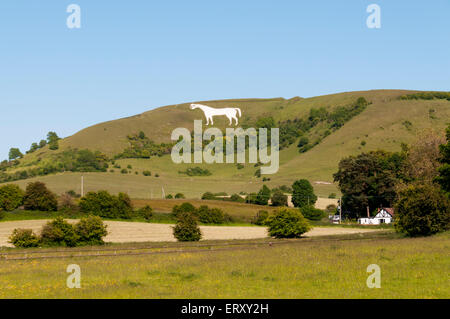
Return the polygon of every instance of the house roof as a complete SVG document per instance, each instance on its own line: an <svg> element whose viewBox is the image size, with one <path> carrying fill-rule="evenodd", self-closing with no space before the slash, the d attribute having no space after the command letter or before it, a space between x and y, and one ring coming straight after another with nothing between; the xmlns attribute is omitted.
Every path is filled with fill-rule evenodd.
<svg viewBox="0 0 450 319"><path fill-rule="evenodd" d="M388 213L393 217L394 215L394 208L380 208L378 209L378 213L382 210L384 210Z"/></svg>

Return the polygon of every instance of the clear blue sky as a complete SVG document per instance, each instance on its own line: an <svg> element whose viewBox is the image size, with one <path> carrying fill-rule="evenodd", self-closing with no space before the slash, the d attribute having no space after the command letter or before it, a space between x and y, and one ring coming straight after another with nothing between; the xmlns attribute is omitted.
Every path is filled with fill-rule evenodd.
<svg viewBox="0 0 450 319"><path fill-rule="evenodd" d="M421 1L407 0L338 1L262 0L153 1L49 0L44 1L2 0L0 4L0 159L6 158L10 147L17 146L24 152L32 142L41 140L50 129L65 137L96 123L137 114L158 106L198 100L255 97L306 97L353 90L384 89L450 90L450 0ZM71 2L81 6L81 29L68 29L66 25L66 8ZM381 6L381 29L368 29L366 25L366 8L371 2Z"/></svg>

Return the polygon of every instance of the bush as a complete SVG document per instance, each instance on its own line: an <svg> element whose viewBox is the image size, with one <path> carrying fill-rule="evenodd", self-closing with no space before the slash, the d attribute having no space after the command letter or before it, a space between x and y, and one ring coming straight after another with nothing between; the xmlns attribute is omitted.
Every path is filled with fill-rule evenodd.
<svg viewBox="0 0 450 319"><path fill-rule="evenodd" d="M38 247L40 242L40 240L38 236L30 229L14 229L14 231L13 232L9 238L9 242L15 246L16 247L21 248L25 248Z"/></svg>
<svg viewBox="0 0 450 319"><path fill-rule="evenodd" d="M138 214L142 217L147 221L148 221L152 218L153 214L153 209L148 205L147 205L142 208L138 210Z"/></svg>
<svg viewBox="0 0 450 319"><path fill-rule="evenodd" d="M264 210L260 210L253 219L251 224L260 225L260 226L265 225L265 224L269 216L269 214L268 212Z"/></svg>
<svg viewBox="0 0 450 319"><path fill-rule="evenodd" d="M243 198L238 194L233 194L229 199L230 201L237 202L241 202L241 203L245 202L245 199Z"/></svg>
<svg viewBox="0 0 450 319"><path fill-rule="evenodd" d="M178 193L175 195L175 199L185 199L186 198L185 195L181 193Z"/></svg>
<svg viewBox="0 0 450 319"><path fill-rule="evenodd" d="M177 219L177 223L175 227L173 227L173 233L175 238L179 241L185 242L188 241L199 241L202 235L199 227L198 227L196 218L190 213L182 212L184 213L180 213Z"/></svg>
<svg viewBox="0 0 450 319"><path fill-rule="evenodd" d="M112 195L105 191L101 191L97 192L90 192L86 194L86 196L81 199L79 205L82 212L95 215L106 218L118 218L127 219L131 218L132 213L133 209L130 198L127 194L121 193L117 196Z"/></svg>
<svg viewBox="0 0 450 319"><path fill-rule="evenodd" d="M216 199L214 194L210 192L207 192L203 194L201 199L204 200L212 200Z"/></svg>
<svg viewBox="0 0 450 319"><path fill-rule="evenodd" d="M108 234L107 229L107 225L105 225L100 217L92 215L84 218L81 218L79 222L74 226L75 232L78 238L77 241L77 245L103 245L104 243L103 238Z"/></svg>
<svg viewBox="0 0 450 319"><path fill-rule="evenodd" d="M328 197L330 199L335 199L336 197L336 193L330 193Z"/></svg>
<svg viewBox="0 0 450 319"><path fill-rule="evenodd" d="M0 208L6 211L11 211L17 208L22 204L23 200L25 194L23 190L18 187L19 186L12 184L11 184L0 187Z"/></svg>
<svg viewBox="0 0 450 319"><path fill-rule="evenodd" d="M209 208L208 206L204 205L197 210L194 214L197 215L200 222L206 224L223 224L225 221L225 216L222 210L218 208Z"/></svg>
<svg viewBox="0 0 450 319"><path fill-rule="evenodd" d="M310 220L318 221L325 217L324 211L315 208L315 207L311 205L309 206L305 206L299 209L304 217Z"/></svg>
<svg viewBox="0 0 450 319"><path fill-rule="evenodd" d="M49 190L47 188L44 183L40 182L36 182L32 183L29 183L26 189L24 200L24 206L26 210L51 211L56 211L58 205L57 196Z"/></svg>
<svg viewBox="0 0 450 319"><path fill-rule="evenodd" d="M5 216L5 214L2 208L0 208L0 220L2 220Z"/></svg>
<svg viewBox="0 0 450 319"><path fill-rule="evenodd" d="M146 176L151 176L151 171L145 170L147 171L143 171L143 175Z"/></svg>
<svg viewBox="0 0 450 319"><path fill-rule="evenodd" d="M263 185L263 186L256 196L256 200L255 203L259 205L267 205L270 198L271 192L269 188L265 185Z"/></svg>
<svg viewBox="0 0 450 319"><path fill-rule="evenodd" d="M280 190L276 190L273 194L271 198L272 206L286 206L288 205L287 201L288 197L281 191Z"/></svg>
<svg viewBox="0 0 450 319"><path fill-rule="evenodd" d="M172 208L172 212L174 216L177 216L181 214L182 213L194 213L196 212L196 208L190 203L189 202L185 202L180 205L176 205Z"/></svg>
<svg viewBox="0 0 450 319"><path fill-rule="evenodd" d="M58 217L54 220L49 222L42 228L41 237L41 241L43 245L48 246L60 246L75 247L79 241L79 237L75 231L74 227L63 219L62 217Z"/></svg>
<svg viewBox="0 0 450 319"><path fill-rule="evenodd" d="M333 204L331 204L327 206L325 211L330 214L335 214L337 211L337 206Z"/></svg>
<svg viewBox="0 0 450 319"><path fill-rule="evenodd" d="M59 197L58 208L59 211L67 213L73 213L79 210L78 206L75 203L72 196L67 193L65 194L64 194Z"/></svg>
<svg viewBox="0 0 450 319"><path fill-rule="evenodd" d="M433 185L412 185L399 192L398 200L395 206L395 227L397 231L405 234L410 237L423 236L427 236L450 229L450 202L447 196L438 188Z"/></svg>
<svg viewBox="0 0 450 319"><path fill-rule="evenodd" d="M307 232L311 228L307 221L303 216L299 210L293 209L284 208L280 208L275 214L274 216L269 217L266 223L269 227L269 235L278 238L299 238L303 234Z"/></svg>

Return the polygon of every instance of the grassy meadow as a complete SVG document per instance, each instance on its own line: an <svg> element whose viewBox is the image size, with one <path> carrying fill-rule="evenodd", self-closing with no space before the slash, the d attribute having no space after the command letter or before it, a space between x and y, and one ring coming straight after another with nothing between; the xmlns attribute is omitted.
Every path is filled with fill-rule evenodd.
<svg viewBox="0 0 450 319"><path fill-rule="evenodd" d="M412 298L450 298L448 271L450 266L450 232L427 238L402 238L392 233L372 235L368 234L342 238L351 240L341 240L337 237L332 240L318 239L300 239L287 244L270 246L266 245L251 249L220 251L185 252L137 256L95 257L10 261L0 260L0 298L184 298L188 299L203 298ZM81 268L81 289L70 289L66 287L67 276L66 269L69 264L78 264ZM381 269L381 288L369 289L365 283L369 274L366 270L369 264L378 264Z"/></svg>

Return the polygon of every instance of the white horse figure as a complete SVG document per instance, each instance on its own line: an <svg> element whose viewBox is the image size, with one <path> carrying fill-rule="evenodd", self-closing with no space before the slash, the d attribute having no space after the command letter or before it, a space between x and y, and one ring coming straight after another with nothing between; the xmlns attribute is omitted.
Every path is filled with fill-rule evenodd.
<svg viewBox="0 0 450 319"><path fill-rule="evenodd" d="M219 116L224 115L228 118L230 122L229 125L232 125L233 121L234 118L236 127L238 124L238 119L237 115L238 113L240 118L241 116L241 110L238 108L224 108L216 109L205 105L197 104L191 104L190 108L193 110L199 108L204 112L207 121L206 125L210 125L209 124L210 121L213 126L213 116Z"/></svg>

